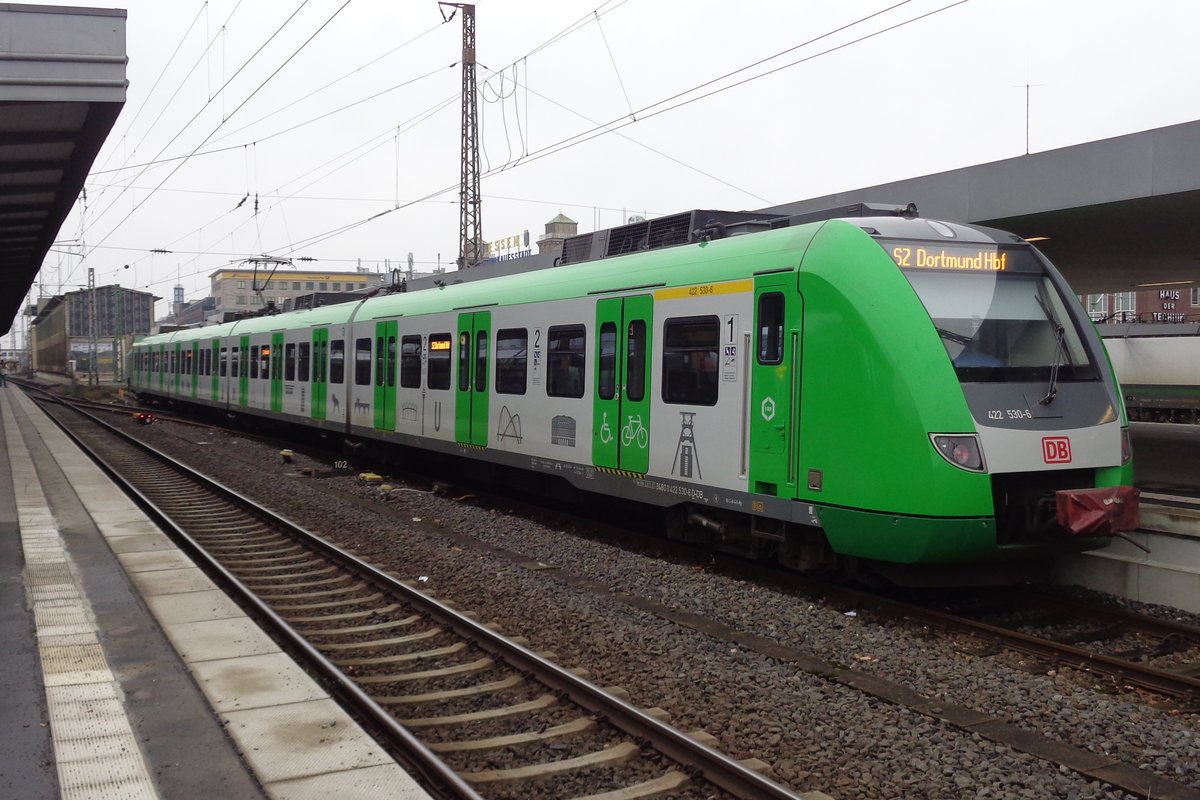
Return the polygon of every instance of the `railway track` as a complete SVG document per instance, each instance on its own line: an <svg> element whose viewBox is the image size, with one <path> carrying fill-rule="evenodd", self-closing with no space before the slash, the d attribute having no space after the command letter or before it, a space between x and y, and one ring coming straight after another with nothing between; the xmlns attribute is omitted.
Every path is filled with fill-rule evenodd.
<svg viewBox="0 0 1200 800"><path fill-rule="evenodd" d="M42 399L45 411L241 600L362 717L382 733L390 746L448 797L547 797L632 800L648 796L771 798L798 797L756 771L760 764L736 762L705 744L713 739L702 732L683 733L671 727L660 710L636 708L623 700L619 689L603 689L553 662L553 654L537 653L389 574L385 574L246 498L140 443L87 412Z"/></svg>

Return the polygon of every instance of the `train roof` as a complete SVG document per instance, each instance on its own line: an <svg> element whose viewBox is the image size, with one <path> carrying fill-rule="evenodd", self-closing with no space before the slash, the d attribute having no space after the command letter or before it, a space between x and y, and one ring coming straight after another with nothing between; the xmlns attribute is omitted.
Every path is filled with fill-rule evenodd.
<svg viewBox="0 0 1200 800"><path fill-rule="evenodd" d="M812 214L794 219L799 224L778 224L772 230L739 229L741 222L711 233L723 238L706 238L710 228L691 232L701 240L654 249L490 278L455 282L451 272L433 288L379 295L356 302L295 311L145 337L138 342L159 344L271 332L298 327L312 327L451 311L483 310L490 307L611 294L746 278L746 258L752 258L755 273L798 268L799 254L823 224L851 225L874 237L1009 244L1025 242L1013 234L978 226L922 219L911 206L880 216L827 216L811 220Z"/></svg>

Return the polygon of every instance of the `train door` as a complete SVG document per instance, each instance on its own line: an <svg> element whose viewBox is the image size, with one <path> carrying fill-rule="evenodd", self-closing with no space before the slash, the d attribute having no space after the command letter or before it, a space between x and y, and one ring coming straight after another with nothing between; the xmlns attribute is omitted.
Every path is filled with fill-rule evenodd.
<svg viewBox="0 0 1200 800"><path fill-rule="evenodd" d="M490 330L490 311L461 313L458 318L458 363L455 405L455 433L457 442L485 447L488 443L488 410L489 404L488 361Z"/></svg>
<svg viewBox="0 0 1200 800"><path fill-rule="evenodd" d="M210 383L211 399L214 402L219 402L220 398L220 372L219 368L220 362L220 338L212 338L210 344L210 352L208 365L208 371L210 375L211 385Z"/></svg>
<svg viewBox="0 0 1200 800"><path fill-rule="evenodd" d="M751 389L749 413L750 443L749 488L755 493L794 498L797 493L797 439L800 389L802 300L795 290L796 276L791 272L757 277L755 284L755 329L754 352L751 370Z"/></svg>
<svg viewBox="0 0 1200 800"><path fill-rule="evenodd" d="M172 381L172 395L177 396L181 395L180 388L183 369L183 347L181 343L174 343L173 348L174 351L171 359L172 375L170 380Z"/></svg>
<svg viewBox="0 0 1200 800"><path fill-rule="evenodd" d="M239 340L239 347L234 350L233 364L234 370L238 378L238 405L244 407L248 405L249 391L249 372L250 336L241 336Z"/></svg>
<svg viewBox="0 0 1200 800"><path fill-rule="evenodd" d="M644 474L649 466L650 386L649 378L651 346L653 300L649 294L631 297L601 299L597 302L596 323L596 354L592 452L594 465ZM551 362L555 354L548 353Z"/></svg>
<svg viewBox="0 0 1200 800"><path fill-rule="evenodd" d="M271 336L271 343L267 353L267 370L270 380L270 407L272 412L279 413L283 411L283 374L285 349L283 332L274 332Z"/></svg>
<svg viewBox="0 0 1200 800"><path fill-rule="evenodd" d="M321 421L326 420L326 409L328 386L327 364L328 360L328 340L329 332L327 328L314 328L312 332L312 357L311 414L313 419Z"/></svg>
<svg viewBox="0 0 1200 800"><path fill-rule="evenodd" d="M397 346L397 321L377 321L375 328L375 335L374 418L374 426L376 430L395 431Z"/></svg>
<svg viewBox="0 0 1200 800"><path fill-rule="evenodd" d="M200 370L201 350L199 341L193 341L192 343L189 361L189 372L191 384L191 396L194 400L198 395Z"/></svg>

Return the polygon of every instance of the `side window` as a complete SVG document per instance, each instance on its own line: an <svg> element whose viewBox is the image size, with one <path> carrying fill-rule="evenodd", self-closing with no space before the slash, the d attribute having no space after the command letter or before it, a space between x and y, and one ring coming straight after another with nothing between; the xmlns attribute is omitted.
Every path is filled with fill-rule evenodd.
<svg viewBox="0 0 1200 800"><path fill-rule="evenodd" d="M261 346L252 346L251 350L250 365L250 378L259 378L259 373L261 353ZM268 377L265 373L263 377Z"/></svg>
<svg viewBox="0 0 1200 800"><path fill-rule="evenodd" d="M663 398L664 402L694 405L716 405L718 393L719 318L715 315L709 316L668 319L664 324L663 351Z"/></svg>
<svg viewBox="0 0 1200 800"><path fill-rule="evenodd" d="M375 356L376 360L375 369L375 386L384 386L385 371L384 367L385 349L385 343L383 337L376 337L375 342Z"/></svg>
<svg viewBox="0 0 1200 800"><path fill-rule="evenodd" d="M345 370L345 340L334 340L330 342L330 352L329 383L339 385L344 382Z"/></svg>
<svg viewBox="0 0 1200 800"><path fill-rule="evenodd" d="M547 338L548 371L547 392L548 396L580 398L584 393L584 377L586 334L583 325L553 326L549 328Z"/></svg>
<svg viewBox="0 0 1200 800"><path fill-rule="evenodd" d="M476 355L475 378L475 391L482 392L487 390L487 369L488 347L488 335L486 331L479 331L476 335Z"/></svg>
<svg viewBox="0 0 1200 800"><path fill-rule="evenodd" d="M616 373L616 324L612 322L606 322L601 325L599 333L600 348L598 382L597 390L600 398L606 400L612 399L615 395Z"/></svg>
<svg viewBox="0 0 1200 800"><path fill-rule="evenodd" d="M421 384L421 343L420 336L414 335L406 335L401 338L400 369L400 386L404 388L419 388Z"/></svg>
<svg viewBox="0 0 1200 800"><path fill-rule="evenodd" d="M396 380L396 346L397 344L395 336L389 336L387 340L387 382L387 387L394 387Z"/></svg>
<svg viewBox="0 0 1200 800"><path fill-rule="evenodd" d="M428 361L427 376L428 388L444 390L449 389L451 385L451 349L452 339L449 333L430 335L428 342Z"/></svg>
<svg viewBox="0 0 1200 800"><path fill-rule="evenodd" d="M310 358L311 344L308 342L300 342L298 349L298 371L297 380L304 382L309 381L310 373Z"/></svg>
<svg viewBox="0 0 1200 800"><path fill-rule="evenodd" d="M272 378L270 362L271 358L271 348L268 344L261 347L260 356L260 373L262 377L268 379Z"/></svg>
<svg viewBox="0 0 1200 800"><path fill-rule="evenodd" d="M371 380L371 338L358 338L355 343L355 372L354 379L356 385L369 385Z"/></svg>
<svg viewBox="0 0 1200 800"><path fill-rule="evenodd" d="M220 350L220 354L219 375L223 377L227 376L228 370L228 348L222 347Z"/></svg>
<svg viewBox="0 0 1200 800"><path fill-rule="evenodd" d="M176 351L172 351L170 354L170 366L169 371L172 375L178 373L177 355Z"/></svg>
<svg viewBox="0 0 1200 800"><path fill-rule="evenodd" d="M784 341L783 332L785 304L783 293L773 292L760 295L758 306L758 326L757 359L759 364L767 365L780 364L783 359Z"/></svg>
<svg viewBox="0 0 1200 800"><path fill-rule="evenodd" d="M285 343L284 378L287 381L294 381L296 378L296 343Z"/></svg>
<svg viewBox="0 0 1200 800"><path fill-rule="evenodd" d="M496 392L508 394L526 394L528 332L525 328L519 329L500 329L496 335Z"/></svg>
<svg viewBox="0 0 1200 800"><path fill-rule="evenodd" d="M471 355L470 348L470 335L466 332L461 332L459 339L458 364L459 375L458 380L458 389L462 391L466 391L470 389L469 367Z"/></svg>
<svg viewBox="0 0 1200 800"><path fill-rule="evenodd" d="M629 324L626 364L626 386L625 395L630 401L639 402L645 398L646 353L647 347L646 324L644 320L635 320Z"/></svg>
<svg viewBox="0 0 1200 800"><path fill-rule="evenodd" d="M240 348L235 347L231 349L231 377L239 377L240 357Z"/></svg>

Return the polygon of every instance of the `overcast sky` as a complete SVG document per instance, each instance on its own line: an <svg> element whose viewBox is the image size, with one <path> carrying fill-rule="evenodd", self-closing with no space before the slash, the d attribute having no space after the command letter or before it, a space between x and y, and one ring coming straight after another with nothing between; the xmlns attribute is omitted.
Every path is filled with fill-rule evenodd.
<svg viewBox="0 0 1200 800"><path fill-rule="evenodd" d="M488 241L529 231L534 241L560 211L580 223L580 232L621 224L630 213L660 215L695 208L750 209L1022 155L1026 150L1026 84L1030 84L1028 147L1036 152L1200 118L1200 71L1195 67L1200 5L1187 0L1151 0L1137 4L1104 0L763 0L739 3L710 0L480 0L476 7L479 108L483 142L483 235ZM141 0L127 4L128 100L87 181L87 213L78 205L59 233L62 240L83 239L88 259L66 244L50 253L40 276L48 295L86 283L86 266L95 267L98 285L116 283L161 295L160 316L178 281L191 301L209 294L209 273L256 254L317 260L300 268L404 267L411 251L418 271L453 267L458 248L460 151L461 17L444 24L435 0Z"/></svg>

